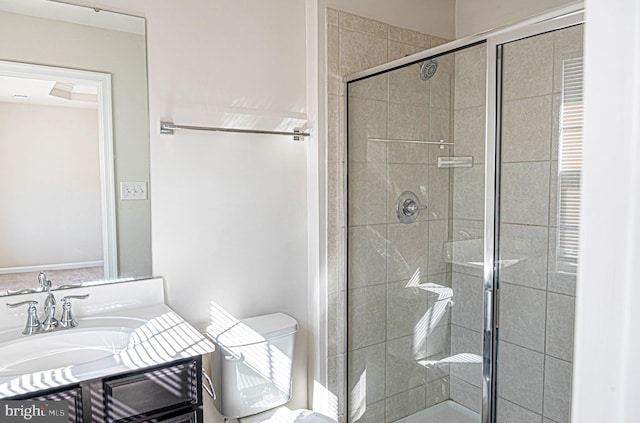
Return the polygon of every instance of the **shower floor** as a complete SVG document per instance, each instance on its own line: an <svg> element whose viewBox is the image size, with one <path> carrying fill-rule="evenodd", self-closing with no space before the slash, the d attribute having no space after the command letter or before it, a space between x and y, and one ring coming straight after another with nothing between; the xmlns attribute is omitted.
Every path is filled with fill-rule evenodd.
<svg viewBox="0 0 640 423"><path fill-rule="evenodd" d="M470 423L480 423L480 415L464 407L453 401L445 401L407 417L397 421L396 423Z"/></svg>

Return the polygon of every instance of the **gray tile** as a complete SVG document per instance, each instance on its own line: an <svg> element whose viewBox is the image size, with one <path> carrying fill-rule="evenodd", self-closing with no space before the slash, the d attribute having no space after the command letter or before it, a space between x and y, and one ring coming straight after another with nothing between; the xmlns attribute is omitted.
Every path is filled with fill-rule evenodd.
<svg viewBox="0 0 640 423"><path fill-rule="evenodd" d="M348 83L348 98L355 97L373 100L377 100L386 102L388 99L388 74L386 73Z"/></svg>
<svg viewBox="0 0 640 423"><path fill-rule="evenodd" d="M449 54L437 58L438 64L437 72L431 78L428 82L431 84L431 106L437 108L442 108L450 110L453 102L454 67L455 54Z"/></svg>
<svg viewBox="0 0 640 423"><path fill-rule="evenodd" d="M430 85L421 79L419 75L419 67L416 65L409 66L393 70L389 74L389 101L394 103L403 104L411 104L425 106L430 106Z"/></svg>
<svg viewBox="0 0 640 423"><path fill-rule="evenodd" d="M553 32L554 34L554 91L557 92L561 91L562 87L562 64L564 60L571 59L583 56L583 34L584 26L580 25Z"/></svg>
<svg viewBox="0 0 640 423"><path fill-rule="evenodd" d="M483 344L482 333L473 331L469 329L455 325L451 325L451 355L466 354L474 354L480 357L483 355ZM479 388L482 387L482 363L469 363L461 362L449 365L451 375L468 383Z"/></svg>
<svg viewBox="0 0 640 423"><path fill-rule="evenodd" d="M344 149L345 145L344 126L344 97L330 94L328 97L328 112L327 121L328 119L327 148L327 162L340 162L344 160Z"/></svg>
<svg viewBox="0 0 640 423"><path fill-rule="evenodd" d="M344 238L346 229L342 227L328 226L327 251L327 291L330 293L345 289L346 285L345 281L344 252Z"/></svg>
<svg viewBox="0 0 640 423"><path fill-rule="evenodd" d="M389 26L389 40L396 41L417 46L425 50L431 47L431 42L432 37L430 35L410 30L403 28L393 26Z"/></svg>
<svg viewBox="0 0 640 423"><path fill-rule="evenodd" d="M391 61L402 58L420 52L424 50L424 48L417 46L396 41L389 41L389 47L388 60Z"/></svg>
<svg viewBox="0 0 640 423"><path fill-rule="evenodd" d="M546 289L548 231L546 227L520 225L502 224L500 228L500 260L504 261L507 266L501 269L501 277L502 281L524 286L540 289ZM516 264L511 264L516 260Z"/></svg>
<svg viewBox="0 0 640 423"><path fill-rule="evenodd" d="M401 223L388 225L388 237L389 243L387 253L387 275L388 281L395 281L413 279L419 280L423 276L428 275L428 222L423 222L417 221L410 224L403 224Z"/></svg>
<svg viewBox="0 0 640 423"><path fill-rule="evenodd" d="M434 220L449 219L450 215L451 189L452 173L450 169L437 168L437 165L429 165L429 177L428 196L426 204L428 208L424 211L430 220Z"/></svg>
<svg viewBox="0 0 640 423"><path fill-rule="evenodd" d="M455 106L455 110L459 109L471 107L483 106L486 101L486 46L482 45L469 48L463 50L455 53Z"/></svg>
<svg viewBox="0 0 640 423"><path fill-rule="evenodd" d="M559 423L568 423L570 420L571 394L571 382L572 372L571 363L555 359L547 355L545 363L544 403L544 417L549 418Z"/></svg>
<svg viewBox="0 0 640 423"><path fill-rule="evenodd" d="M389 34L389 25L377 21L341 11L339 11L339 24L341 28L343 28L374 35L378 37L388 38Z"/></svg>
<svg viewBox="0 0 640 423"><path fill-rule="evenodd" d="M429 292L418 288L406 286L408 281L406 281L388 283L387 300L388 311L387 314L387 339L394 339L408 336L413 334L416 323L420 321L424 315L430 316L429 311ZM430 321L432 328L436 326L438 322Z"/></svg>
<svg viewBox="0 0 640 423"><path fill-rule="evenodd" d="M497 409L497 423L541 423L542 419L542 416L508 401L502 398L498 398Z"/></svg>
<svg viewBox="0 0 640 423"><path fill-rule="evenodd" d="M554 357L571 362L573 357L574 324L575 316L575 297L551 293L547 293L546 342L546 353Z"/></svg>
<svg viewBox="0 0 640 423"><path fill-rule="evenodd" d="M557 228L549 228L549 255L548 260L549 264L548 275L548 290L551 292L575 296L576 292L576 273L577 267L573 264L567 263L557 259Z"/></svg>
<svg viewBox="0 0 640 423"><path fill-rule="evenodd" d="M342 82L342 75L340 69L340 32L338 26L329 25L327 28L327 80L328 84L327 89L329 94L344 95L344 85Z"/></svg>
<svg viewBox="0 0 640 423"><path fill-rule="evenodd" d="M476 164L471 168L457 168L453 170L453 177L454 181L453 186L453 217L457 219L484 220L484 172L485 166Z"/></svg>
<svg viewBox="0 0 640 423"><path fill-rule="evenodd" d="M364 288L350 289L348 292L348 323L349 343L348 348L352 350L375 344L384 341L386 337L386 285L378 285Z"/></svg>
<svg viewBox="0 0 640 423"><path fill-rule="evenodd" d="M431 47L435 47L446 43L452 41L447 39L433 36L432 35L431 40L432 40Z"/></svg>
<svg viewBox="0 0 640 423"><path fill-rule="evenodd" d="M385 404L386 412L385 421L388 423L394 422L402 418L413 414L425 408L426 388L422 386L405 392L404 392L392 397L388 397Z"/></svg>
<svg viewBox="0 0 640 423"><path fill-rule="evenodd" d="M343 77L387 62L388 52L388 41L384 38L355 31L347 30L340 28L340 72Z"/></svg>
<svg viewBox="0 0 640 423"><path fill-rule="evenodd" d="M549 162L530 162L528 163L506 163L502 165L501 188L501 221L507 223L516 223L532 225L548 225L549 195L549 179L550 167Z"/></svg>
<svg viewBox="0 0 640 423"><path fill-rule="evenodd" d="M345 312L344 308L345 306L345 291L339 291L328 295L327 326L328 324L328 356L333 356L344 353L345 349Z"/></svg>
<svg viewBox="0 0 640 423"><path fill-rule="evenodd" d="M482 278L454 273L452 274L453 302L451 320L453 324L467 328L478 332L482 332L483 300L483 283Z"/></svg>
<svg viewBox="0 0 640 423"><path fill-rule="evenodd" d="M474 164L480 164L485 162L485 106L480 106L455 111L454 128L454 156L472 156Z"/></svg>
<svg viewBox="0 0 640 423"><path fill-rule="evenodd" d="M500 342L498 348L499 359L498 364L498 373L500 376L500 383L498 387L498 396L506 399L522 407L526 408L539 414L542 414L543 399L543 387L544 355L506 342Z"/></svg>
<svg viewBox="0 0 640 423"><path fill-rule="evenodd" d="M506 44L503 50L503 95L506 100L549 94L552 92L553 54L553 33L548 33L527 38Z"/></svg>
<svg viewBox="0 0 640 423"><path fill-rule="evenodd" d="M432 146L426 144L406 143L393 143L387 143L388 153L388 163L409 164L415 163L426 164L430 163L430 151Z"/></svg>
<svg viewBox="0 0 640 423"><path fill-rule="evenodd" d="M345 403L344 375L345 369L345 355L341 354L336 356L330 356L327 363L328 373L328 385L327 387L330 393L334 396L337 403L336 406L338 415L343 414L345 409L344 405Z"/></svg>
<svg viewBox="0 0 640 423"><path fill-rule="evenodd" d="M452 400L469 409L477 413L481 413L482 405L482 390L479 388L469 384L455 377L450 377L450 396Z"/></svg>
<svg viewBox="0 0 640 423"><path fill-rule="evenodd" d="M428 140L430 132L429 117L429 108L425 106L406 104L389 103L388 108L388 135L390 139L411 140Z"/></svg>
<svg viewBox="0 0 640 423"><path fill-rule="evenodd" d="M502 130L502 162L539 161L550 160L552 120L552 95L547 95L504 102L503 107Z"/></svg>
<svg viewBox="0 0 640 423"><path fill-rule="evenodd" d="M349 352L348 361L348 396L353 412L361 403L363 407L381 400L385 399L385 387L386 383L385 376L386 361L385 352L385 343L375 345Z"/></svg>
<svg viewBox="0 0 640 423"><path fill-rule="evenodd" d="M434 330L436 326L443 326L449 324L449 316L448 309L442 307L437 293L411 285L414 281L400 281L388 284L387 299L388 304L387 319L387 339L393 339L415 334L418 336L418 326L420 330L422 339ZM420 283L430 282L442 286L446 286L450 283L448 274L443 274L420 280Z"/></svg>
<svg viewBox="0 0 640 423"><path fill-rule="evenodd" d="M330 8L326 8L325 12L327 25L333 25L335 26L339 25L339 14L338 10Z"/></svg>
<svg viewBox="0 0 640 423"><path fill-rule="evenodd" d="M553 94L552 111L552 137L551 156L551 160L558 161L560 130L560 110L562 101L560 94Z"/></svg>
<svg viewBox="0 0 640 423"><path fill-rule="evenodd" d="M545 323L546 295L545 291L506 283L501 283L500 288L500 336L505 341L544 353L545 345Z"/></svg>
<svg viewBox="0 0 640 423"><path fill-rule="evenodd" d="M327 195L327 206L328 210L327 223L330 226L341 227L346 226L344 211L345 198L344 194L344 162L329 162L327 165L327 186L328 190Z"/></svg>
<svg viewBox="0 0 640 423"><path fill-rule="evenodd" d="M398 223L397 210L398 198L404 192L409 191L414 193L418 198L420 206L426 205L429 198L429 166L418 164L388 164L388 171L389 173L388 178L389 182L388 189L388 206L387 210L389 223ZM422 210L418 213L417 221L423 221L428 220L429 214Z"/></svg>
<svg viewBox="0 0 640 423"><path fill-rule="evenodd" d="M368 224L385 223L387 215L387 169L385 164L369 163L365 164L359 163L350 163L348 169L349 175L348 198L348 217L350 226Z"/></svg>
<svg viewBox="0 0 640 423"><path fill-rule="evenodd" d="M451 142L452 114L449 109L440 109L430 108L430 134L429 139L433 141L438 141ZM441 151L439 155L444 155Z"/></svg>
<svg viewBox="0 0 640 423"><path fill-rule="evenodd" d="M422 356L426 358L435 357L441 357L450 355L451 333L450 325L436 326L433 330L426 338L426 353ZM419 330L417 330L413 337L413 341L414 349L418 344L418 338Z"/></svg>
<svg viewBox="0 0 640 423"><path fill-rule="evenodd" d="M385 143L375 142L370 142L368 138L384 138L387 133L387 106L386 102L353 97L348 97L348 130L347 149L349 162L379 162L381 163L386 161L386 147Z"/></svg>
<svg viewBox="0 0 640 423"><path fill-rule="evenodd" d="M387 342L386 371L386 398L417 387L424 386L426 382L426 370L422 365L418 364L415 355L414 348L416 347L413 335L396 339Z"/></svg>
<svg viewBox="0 0 640 423"><path fill-rule="evenodd" d="M355 288L370 285L375 285L386 282L387 248L386 229L386 225L369 225L365 226L350 227L348 234L348 276L349 288Z"/></svg>
<svg viewBox="0 0 640 423"><path fill-rule="evenodd" d="M558 162L552 161L550 164L550 176L549 199L549 226L558 226L558 199L559 195L558 188Z"/></svg>
<svg viewBox="0 0 640 423"><path fill-rule="evenodd" d="M450 386L448 377L444 377L428 382L426 386L426 403L425 405L427 408L440 403L446 401L450 399Z"/></svg>
<svg viewBox="0 0 640 423"><path fill-rule="evenodd" d="M371 404L364 405L359 403L352 404L349 410L350 414L349 423L379 423L384 422L385 414L385 401L381 399L381 401Z"/></svg>
<svg viewBox="0 0 640 423"><path fill-rule="evenodd" d="M432 275L444 273L450 271L450 265L444 261L444 244L449 238L449 220L435 220L429 222L429 238L428 245L429 253L428 274Z"/></svg>

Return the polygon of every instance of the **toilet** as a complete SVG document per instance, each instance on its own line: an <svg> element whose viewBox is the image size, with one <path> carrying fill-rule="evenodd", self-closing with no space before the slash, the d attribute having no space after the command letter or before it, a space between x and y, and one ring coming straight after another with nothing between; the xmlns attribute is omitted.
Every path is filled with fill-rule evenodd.
<svg viewBox="0 0 640 423"><path fill-rule="evenodd" d="M211 354L211 377L216 395L214 403L218 412L227 419L237 419L242 423L337 423L334 419L310 410L291 410L282 406L291 399L292 369L297 320L283 313L274 313L235 321L213 324L207 328L207 336L216 344L216 351Z"/></svg>

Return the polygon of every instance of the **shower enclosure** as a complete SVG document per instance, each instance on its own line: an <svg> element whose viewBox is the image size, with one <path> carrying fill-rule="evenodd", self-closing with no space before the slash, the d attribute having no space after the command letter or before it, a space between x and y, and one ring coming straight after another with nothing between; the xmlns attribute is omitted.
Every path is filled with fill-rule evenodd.
<svg viewBox="0 0 640 423"><path fill-rule="evenodd" d="M582 12L567 10L486 35L451 43L351 76L347 84L347 364L347 422L386 422L569 422L575 281L577 259L582 118Z"/></svg>

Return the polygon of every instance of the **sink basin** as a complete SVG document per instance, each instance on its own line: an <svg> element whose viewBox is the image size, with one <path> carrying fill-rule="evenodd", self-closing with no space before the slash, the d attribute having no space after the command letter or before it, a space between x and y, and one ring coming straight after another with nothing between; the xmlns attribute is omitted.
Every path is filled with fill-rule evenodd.
<svg viewBox="0 0 640 423"><path fill-rule="evenodd" d="M0 345L0 353L2 360L0 367L0 376L7 376L31 373L48 369L64 367L79 363L92 361L116 354L130 346L130 335L132 331L127 328L110 327L78 328L71 329L48 333L29 336L12 342L8 345Z"/></svg>
<svg viewBox="0 0 640 423"><path fill-rule="evenodd" d="M153 304L145 307L118 309L77 317L77 327L30 335L21 335L23 326L6 326L0 329L0 399L75 384L84 381L163 364L179 359L205 354L213 351L215 347L197 331L164 304Z"/></svg>
<svg viewBox="0 0 640 423"><path fill-rule="evenodd" d="M79 321L79 327L63 329L16 338L14 333L5 333L0 336L0 377L15 376L90 362L114 355L136 344L135 337L131 336L135 329L143 324L144 320L132 318L87 318Z"/></svg>

